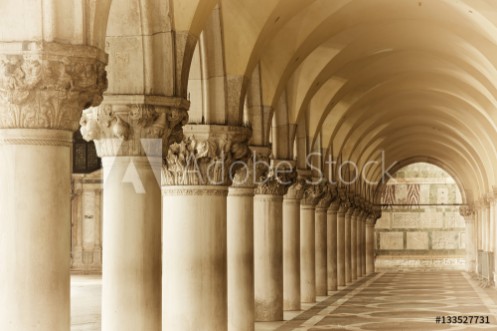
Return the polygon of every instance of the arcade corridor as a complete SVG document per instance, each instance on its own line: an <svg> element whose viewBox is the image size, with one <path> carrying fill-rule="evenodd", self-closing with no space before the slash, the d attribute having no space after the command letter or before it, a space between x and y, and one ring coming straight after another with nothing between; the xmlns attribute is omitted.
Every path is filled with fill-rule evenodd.
<svg viewBox="0 0 497 331"><path fill-rule="evenodd" d="M497 112L497 0L0 0L0 331L69 331L148 331L363 330L424 330L450 328L435 321L436 316L488 315L490 324L470 325L468 329L497 328L494 314L497 280ZM415 169L419 162L440 168L447 176L431 175L418 182L425 170ZM398 272L400 266L430 266L441 273ZM473 276L489 289L480 290Z"/></svg>

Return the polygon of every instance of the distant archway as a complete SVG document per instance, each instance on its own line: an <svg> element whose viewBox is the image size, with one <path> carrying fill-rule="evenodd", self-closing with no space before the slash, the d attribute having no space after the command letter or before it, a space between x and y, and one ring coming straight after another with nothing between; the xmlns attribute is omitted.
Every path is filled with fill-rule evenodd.
<svg viewBox="0 0 497 331"><path fill-rule="evenodd" d="M382 217L377 221L375 229L376 265L377 270L394 268L399 269L449 269L464 270L466 263L466 235L464 218L460 215L459 210L463 200L460 190L455 179L439 167L428 163L413 163L398 170L383 190L381 199L382 207Z"/></svg>

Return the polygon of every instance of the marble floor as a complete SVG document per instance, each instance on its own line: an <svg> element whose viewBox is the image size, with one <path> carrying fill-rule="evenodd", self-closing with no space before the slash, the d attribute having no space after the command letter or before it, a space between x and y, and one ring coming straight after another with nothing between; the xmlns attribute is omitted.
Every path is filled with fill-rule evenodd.
<svg viewBox="0 0 497 331"><path fill-rule="evenodd" d="M285 321L270 323L256 323L256 331L291 331L354 330L406 331L415 330L497 330L497 290L493 288L482 289L469 275L463 272L444 272L381 272L358 280L350 285L335 292L330 292L328 297L319 297L317 304L305 304L302 311L285 312ZM100 307L101 279L96 276L72 276L72 331L100 331ZM477 316L488 316L489 324L436 324L436 316Z"/></svg>

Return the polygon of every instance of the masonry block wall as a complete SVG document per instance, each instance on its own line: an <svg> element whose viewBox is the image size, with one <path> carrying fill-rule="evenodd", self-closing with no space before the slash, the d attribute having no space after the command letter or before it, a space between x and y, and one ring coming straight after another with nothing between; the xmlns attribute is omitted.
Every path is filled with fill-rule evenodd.
<svg viewBox="0 0 497 331"><path fill-rule="evenodd" d="M395 177L388 184L382 198L384 206L381 219L376 223L375 232L376 266L378 270L391 268L448 269L465 269L465 222L459 211L458 205L461 201L460 192L454 180L446 173L437 167L422 163L418 163L407 167L398 172Z"/></svg>

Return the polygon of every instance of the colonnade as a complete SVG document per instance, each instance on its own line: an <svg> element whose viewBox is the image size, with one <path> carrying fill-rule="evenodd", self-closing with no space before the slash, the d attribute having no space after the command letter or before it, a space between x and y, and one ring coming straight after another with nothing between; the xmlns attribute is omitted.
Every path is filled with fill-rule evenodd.
<svg viewBox="0 0 497 331"><path fill-rule="evenodd" d="M2 57L1 95L0 128L0 180L9 193L0 194L0 258L4 272L0 272L0 324L5 331L36 330L64 331L70 329L70 271L71 149L73 132L79 129L86 140L93 140L103 164L103 243L102 330L252 330L256 321L283 320L283 309L299 310L301 301L310 302L345 283L338 281L344 275L339 263L355 263L355 270L362 270L359 261L367 261L362 231L359 209L372 215L372 208L363 201L359 205L354 195L347 195L337 211L337 191L327 184L310 185L293 179L294 161L271 160L271 170L237 164L242 160L249 165L252 154L269 162L270 147L249 147L250 129L240 126L216 125L187 125L189 102L181 97L112 94L102 98L107 82L104 69L107 59L102 51L86 46L47 45L24 54L25 44L11 44L12 54ZM344 241L340 231L344 226L339 217L342 205L355 212L353 230ZM354 258L341 256L343 245L350 247L354 237ZM274 172L281 164L285 170L283 175ZM337 219L336 235L333 227L335 215ZM350 229L350 216L345 225Z"/></svg>
<svg viewBox="0 0 497 331"><path fill-rule="evenodd" d="M493 188L495 190L478 200L473 204L460 207L460 214L465 218L466 232L466 270L471 273L478 274L482 264L489 264L490 267L494 266L490 276L490 283L497 284L497 274L495 266L497 266L497 248L495 244L497 237L497 228L494 221L497 216L497 189ZM493 261L480 261L480 259L487 258L479 253L487 254L493 253Z"/></svg>

